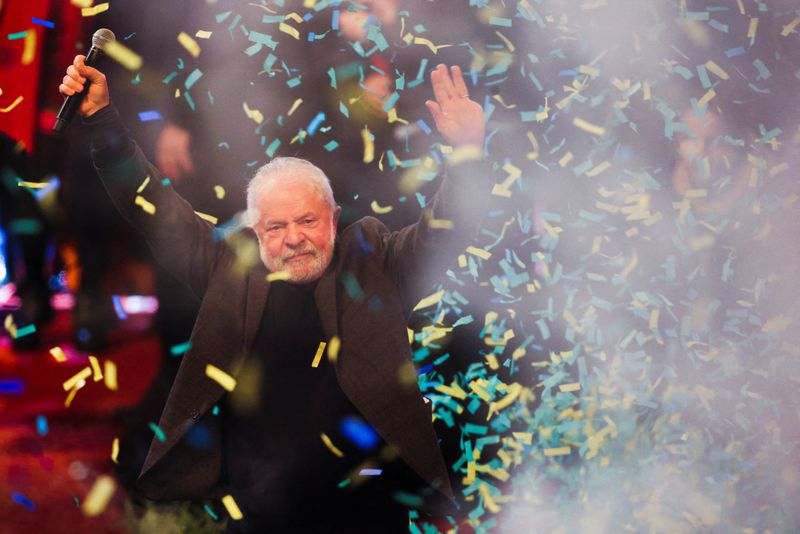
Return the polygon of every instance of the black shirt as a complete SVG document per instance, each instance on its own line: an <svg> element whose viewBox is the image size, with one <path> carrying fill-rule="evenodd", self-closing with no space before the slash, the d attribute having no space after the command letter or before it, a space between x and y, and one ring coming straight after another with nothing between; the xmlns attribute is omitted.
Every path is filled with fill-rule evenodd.
<svg viewBox="0 0 800 534"><path fill-rule="evenodd" d="M408 532L407 511L392 499L391 494L409 475L409 469L398 460L387 466L378 460L386 446L377 436L373 446L357 446L342 431L342 421L359 421L358 412L340 388L333 365L324 353L317 367L311 365L324 334L314 297L315 283L300 285L278 282L271 285L262 321L256 336L251 356L240 374L237 387L228 400L224 414L224 466L229 487L244 516L243 520L229 523L229 530L252 532L339 532ZM363 467L384 469L379 476L357 476ZM344 455L340 457L330 450L321 437L323 432Z"/></svg>

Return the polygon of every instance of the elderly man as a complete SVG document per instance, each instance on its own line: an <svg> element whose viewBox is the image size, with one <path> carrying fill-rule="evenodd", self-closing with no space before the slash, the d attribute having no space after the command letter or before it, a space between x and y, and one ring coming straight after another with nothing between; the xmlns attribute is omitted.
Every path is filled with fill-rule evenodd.
<svg viewBox="0 0 800 534"><path fill-rule="evenodd" d="M306 160L278 157L257 171L247 190L248 218L262 261L247 265L249 237L241 232L220 240L212 224L197 215L141 153L124 128L110 102L105 76L76 57L59 88L64 95L87 91L79 110L92 140L92 156L101 177L118 209L145 235L157 259L203 299L190 342L158 425L164 436L154 438L138 482L147 496L157 499L207 499L230 494L243 513L243 519L229 522L229 529L256 532L407 532L409 506L419 506L425 493L453 498L448 472L433 429L430 410L419 392L411 362L406 326L411 310L425 292L421 279L432 257L463 250L481 218L460 208L489 191L484 165L478 158L485 134L482 108L470 98L459 67L438 66L431 75L435 100L426 102L440 133L462 161L456 176L444 176L438 193L416 223L393 233L371 216L360 220L336 235L339 212L325 174Z"/></svg>

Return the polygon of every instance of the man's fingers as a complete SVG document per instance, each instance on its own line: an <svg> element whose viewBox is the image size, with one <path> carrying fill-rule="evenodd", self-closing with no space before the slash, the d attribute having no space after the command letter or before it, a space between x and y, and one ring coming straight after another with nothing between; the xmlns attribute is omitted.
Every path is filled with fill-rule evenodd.
<svg viewBox="0 0 800 534"><path fill-rule="evenodd" d="M438 125L440 118L442 114L441 106L436 102L429 100L425 102L426 107L430 110L434 120Z"/></svg>
<svg viewBox="0 0 800 534"><path fill-rule="evenodd" d="M444 86L443 77L442 71L438 68L432 72L431 76L431 80L434 93L437 102L441 104L448 100L449 98L448 94Z"/></svg>
<svg viewBox="0 0 800 534"><path fill-rule="evenodd" d="M75 91L63 83L59 85L59 92L63 95L67 96L71 96L76 93L75 92Z"/></svg>
<svg viewBox="0 0 800 534"><path fill-rule="evenodd" d="M67 75L74 79L76 79L79 83L83 84L86 82L86 78L80 75L77 69L72 65L70 65L67 69Z"/></svg>
<svg viewBox="0 0 800 534"><path fill-rule="evenodd" d="M462 72L459 66L451 66L451 72L455 91L458 97L468 97L469 95L468 89L464 80Z"/></svg>
<svg viewBox="0 0 800 534"><path fill-rule="evenodd" d="M444 91L448 96L448 97L452 99L456 98L458 94L456 90L447 68L444 64L440 64L437 69L441 74L441 84Z"/></svg>
<svg viewBox="0 0 800 534"><path fill-rule="evenodd" d="M65 75L62 80L62 84L68 87L74 91L72 92L81 92L83 89L83 84L79 82L69 75Z"/></svg>

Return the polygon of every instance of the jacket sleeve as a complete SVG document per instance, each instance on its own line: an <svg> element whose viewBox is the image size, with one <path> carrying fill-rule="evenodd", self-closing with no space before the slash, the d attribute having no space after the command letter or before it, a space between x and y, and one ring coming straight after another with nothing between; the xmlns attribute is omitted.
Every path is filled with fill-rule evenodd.
<svg viewBox="0 0 800 534"><path fill-rule="evenodd" d="M488 210L488 201L494 182L490 163L483 159L449 166L446 170L439 188L429 205L425 208L416 222L397 231L383 233L381 251L384 269L400 289L403 297L403 309L408 316L412 309L430 290L430 273L439 273L461 253L475 237L484 215Z"/></svg>
<svg viewBox="0 0 800 534"><path fill-rule="evenodd" d="M189 203L184 200L162 176L158 169L147 160L122 123L115 107L110 105L82 121L89 129L92 159L100 177L115 206L131 225L144 235L157 261L180 280L189 285L198 298L202 298L208 285L208 280L228 249L224 241L216 240L213 233L213 225L196 214Z"/></svg>

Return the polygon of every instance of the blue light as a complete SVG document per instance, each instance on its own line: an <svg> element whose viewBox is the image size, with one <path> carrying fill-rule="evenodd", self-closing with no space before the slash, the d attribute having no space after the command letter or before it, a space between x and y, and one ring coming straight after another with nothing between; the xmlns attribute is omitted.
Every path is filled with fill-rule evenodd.
<svg viewBox="0 0 800 534"><path fill-rule="evenodd" d="M378 444L380 439L378 435L372 427L359 418L354 416L348 416L341 421L340 426L340 432L350 441L360 449L366 451L373 449Z"/></svg>

